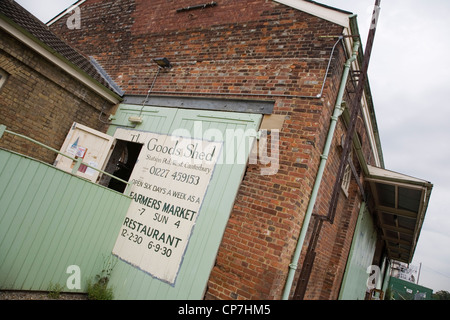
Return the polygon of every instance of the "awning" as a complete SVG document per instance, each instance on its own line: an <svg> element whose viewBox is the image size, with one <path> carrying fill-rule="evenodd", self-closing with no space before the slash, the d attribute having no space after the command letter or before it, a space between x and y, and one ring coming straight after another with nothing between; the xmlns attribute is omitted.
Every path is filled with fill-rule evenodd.
<svg viewBox="0 0 450 320"><path fill-rule="evenodd" d="M433 186L430 182L380 168L368 166L369 173L366 179L370 186L373 201L372 205L376 216L377 223L382 232L382 239L386 242L387 254L390 259L396 260L407 263L411 263L425 216L429 201L431 192Z"/></svg>

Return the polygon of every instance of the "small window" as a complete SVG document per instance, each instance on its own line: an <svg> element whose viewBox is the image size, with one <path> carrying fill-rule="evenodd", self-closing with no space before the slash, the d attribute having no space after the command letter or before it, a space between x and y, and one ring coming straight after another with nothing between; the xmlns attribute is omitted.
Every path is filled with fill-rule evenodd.
<svg viewBox="0 0 450 320"><path fill-rule="evenodd" d="M348 162L345 168L342 182L341 187L344 192L347 197L350 185L352 174L351 166ZM353 152L350 152L348 159L348 161L352 161Z"/></svg>
<svg viewBox="0 0 450 320"><path fill-rule="evenodd" d="M0 89L2 88L6 81L8 77L8 72L7 74L5 70L0 69Z"/></svg>

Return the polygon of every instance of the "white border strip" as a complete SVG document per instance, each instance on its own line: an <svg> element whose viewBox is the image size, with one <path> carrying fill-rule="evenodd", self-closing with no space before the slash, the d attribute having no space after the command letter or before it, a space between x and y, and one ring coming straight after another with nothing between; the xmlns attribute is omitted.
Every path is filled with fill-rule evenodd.
<svg viewBox="0 0 450 320"><path fill-rule="evenodd" d="M302 11L318 17L337 24L342 26L346 28L350 28L349 20L350 14L343 13L333 9L320 6L316 4L310 2L299 0L272 0L274 1L291 7Z"/></svg>
<svg viewBox="0 0 450 320"><path fill-rule="evenodd" d="M49 21L48 21L46 25L49 26L50 26L61 18L65 15L72 12L74 9L78 7L86 1L87 0L81 0L70 7L68 8L64 11Z"/></svg>

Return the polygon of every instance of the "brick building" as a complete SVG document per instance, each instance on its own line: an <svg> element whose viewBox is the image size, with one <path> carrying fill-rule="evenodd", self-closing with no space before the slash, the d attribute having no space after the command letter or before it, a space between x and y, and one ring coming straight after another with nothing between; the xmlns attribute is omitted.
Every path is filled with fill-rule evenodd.
<svg viewBox="0 0 450 320"><path fill-rule="evenodd" d="M0 8L1 27L0 48L0 70L5 80L1 87L0 114L2 123L12 130L25 135L29 135L42 142L48 142L50 146L59 149L66 136L68 128L76 121L87 125L102 131L106 130L106 125L98 120L101 110L107 115L120 100L120 96L95 67L91 61L54 35L44 24L13 1L1 1ZM44 161L51 162L55 161L55 154L47 150L35 146L25 141L12 141L10 136L0 142L1 147L7 147L24 154L31 155Z"/></svg>
<svg viewBox="0 0 450 320"><path fill-rule="evenodd" d="M216 168L198 219L174 281L142 271L122 261L112 282L120 293L118 298L269 299L331 299L365 297L368 266L374 265L380 268L378 287L382 286L390 259L411 261L432 187L428 182L385 171L373 104L369 84L365 87L348 164L338 195L337 210L331 219L328 214L351 112L350 103L357 87L364 49L357 42L358 29L356 15L312 1L296 0L215 1L202 4L190 1L158 1L130 0L116 1L82 0L69 12L63 12L48 23L49 29L83 54L93 57L124 93L111 122L107 133L128 142L141 142L139 136L152 132L168 134L182 126L192 128L197 122L214 129L225 124L227 129L245 123L244 129L254 129L267 134L256 143L260 149L264 140L270 147L271 162L257 161L231 166L229 174L225 172L226 165ZM98 129L97 117L77 107L78 112L97 124L85 123ZM80 19L80 28L68 28L67 22L75 16ZM154 60L163 57L170 67L158 67ZM276 169L262 174L269 167Z"/></svg>

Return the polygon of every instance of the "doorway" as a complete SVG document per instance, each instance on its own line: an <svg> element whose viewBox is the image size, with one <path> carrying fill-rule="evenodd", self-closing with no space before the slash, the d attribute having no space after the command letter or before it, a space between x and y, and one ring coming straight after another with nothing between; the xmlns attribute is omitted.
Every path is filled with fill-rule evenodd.
<svg viewBox="0 0 450 320"><path fill-rule="evenodd" d="M105 168L105 171L127 182L135 166L143 145L143 144L117 139L115 146ZM99 182L99 184L121 193L125 192L126 184L107 175L103 175Z"/></svg>

